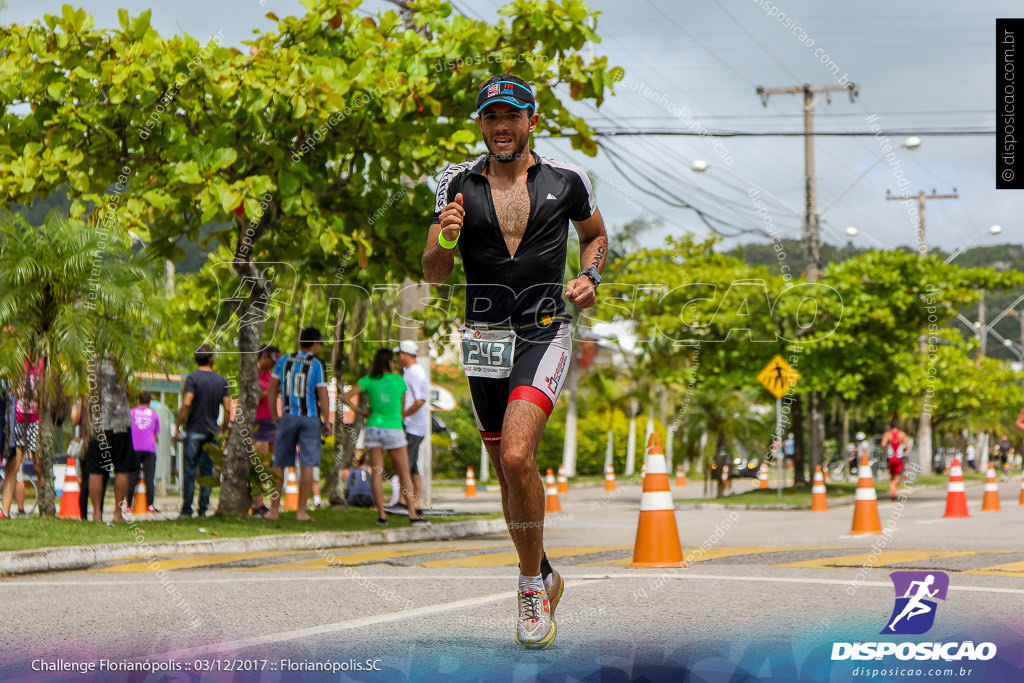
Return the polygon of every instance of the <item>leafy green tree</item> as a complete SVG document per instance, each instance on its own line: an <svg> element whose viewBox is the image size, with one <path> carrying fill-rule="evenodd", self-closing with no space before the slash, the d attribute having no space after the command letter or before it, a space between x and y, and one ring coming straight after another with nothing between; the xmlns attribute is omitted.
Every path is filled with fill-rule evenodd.
<svg viewBox="0 0 1024 683"><path fill-rule="evenodd" d="M763 453L769 439L765 438L770 428L763 418L751 410L753 398L749 392L720 388L706 388L695 393L687 406L678 432L685 451L696 455L702 463L706 490L712 475L711 466L720 450L732 456L742 447L752 458ZM718 496L723 495L720 467L715 473L715 481L718 485Z"/></svg>
<svg viewBox="0 0 1024 683"><path fill-rule="evenodd" d="M113 234L103 225L95 226L67 220L54 211L41 226L30 225L22 217L6 212L0 215L0 326L3 330L8 353L4 354L0 371L14 386L25 381L26 359L46 361L36 389L40 418L37 470L40 476L39 509L45 517L56 513L53 480L53 412L63 403L65 395L82 395L89 385L90 367L98 353L112 357L120 368L129 370L147 367L151 359L146 341L160 321L160 308L154 308L152 273L147 271L146 255L133 254L124 235Z"/></svg>
<svg viewBox="0 0 1024 683"><path fill-rule="evenodd" d="M0 110L8 138L0 150L0 193L23 203L69 183L73 215L82 215L91 203L125 230L130 227L174 259L180 255L173 242L182 235L196 241L203 224L228 221L211 235L231 250L233 266L243 286L233 309L238 337L240 392L238 423L251 423L260 392L253 359L271 305L289 306L263 262L296 263L311 274L329 273L342 255L355 252L364 277L372 283L419 273L426 210L433 196L425 181L447 163L465 159L476 147L477 133L468 118L480 82L509 66L539 85L538 104L544 116L540 132L570 136L574 146L592 155L597 150L585 121L570 114L559 98L589 99L598 104L621 70L609 70L603 57L587 62L578 50L597 38L590 21L594 16L580 0L538 3L516 0L501 10L506 19L492 25L458 16L441 0L408 2L410 31L392 10L372 18L357 13L357 4L341 0L310 0L303 17L268 16L276 26L256 33L248 53L186 36L165 38L151 28L149 11L134 17L120 10L118 29L98 30L85 12L64 5L61 16L46 15L42 24L9 27L0 37L0 47L7 55L0 67ZM249 504L246 485L251 447L234 428L227 449L219 513L244 515ZM350 311L359 291L347 288L335 297Z"/></svg>

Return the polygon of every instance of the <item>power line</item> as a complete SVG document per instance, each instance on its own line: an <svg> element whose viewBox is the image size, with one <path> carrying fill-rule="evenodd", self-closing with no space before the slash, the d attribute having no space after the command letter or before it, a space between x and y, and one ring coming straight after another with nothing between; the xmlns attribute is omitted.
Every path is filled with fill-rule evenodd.
<svg viewBox="0 0 1024 683"><path fill-rule="evenodd" d="M687 130L653 129L595 129L590 133L596 137L643 137L647 136L686 137L801 137L808 135L803 131L737 131L717 130L700 132ZM994 136L996 131L992 129L893 129L884 131L884 135L897 136L922 136L945 137L968 136ZM824 137L875 137L876 133L869 131L825 131L815 130L812 135Z"/></svg>
<svg viewBox="0 0 1024 683"><path fill-rule="evenodd" d="M869 112L879 117L886 116L921 116L959 114L980 114L991 115L995 113L995 109L979 109L977 110L945 110L923 111L904 111L884 112L872 111ZM705 120L710 119L768 119L772 118L781 119L794 119L800 115L789 113L777 113L773 114L704 115L700 117ZM617 116L621 120L646 119L678 119L678 117L669 115L653 115L635 115ZM864 118L863 113L853 112L836 112L829 114L829 118L837 118L851 117Z"/></svg>
<svg viewBox="0 0 1024 683"><path fill-rule="evenodd" d="M744 234L754 234L771 237L765 230L747 228L730 223L714 217L683 199L665 189L664 184L655 180L624 159L606 144L598 143L601 148L608 154L609 160L615 168L629 183L642 192L656 198L670 206L690 210L694 212L705 226L717 234L727 237L734 237ZM651 187L658 187L660 192L655 192L635 182L629 174L622 170L617 161L628 167L638 176L649 183ZM723 226L735 229L737 232L730 234L725 233L719 228L713 225L710 221L715 221Z"/></svg>

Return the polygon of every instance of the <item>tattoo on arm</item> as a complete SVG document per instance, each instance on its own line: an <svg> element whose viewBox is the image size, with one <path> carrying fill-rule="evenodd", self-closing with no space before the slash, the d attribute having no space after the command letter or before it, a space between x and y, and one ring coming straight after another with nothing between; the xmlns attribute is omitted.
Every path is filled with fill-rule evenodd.
<svg viewBox="0 0 1024 683"><path fill-rule="evenodd" d="M598 237L596 240L597 248L589 266L599 269L605 262L607 254L607 240L603 237Z"/></svg>

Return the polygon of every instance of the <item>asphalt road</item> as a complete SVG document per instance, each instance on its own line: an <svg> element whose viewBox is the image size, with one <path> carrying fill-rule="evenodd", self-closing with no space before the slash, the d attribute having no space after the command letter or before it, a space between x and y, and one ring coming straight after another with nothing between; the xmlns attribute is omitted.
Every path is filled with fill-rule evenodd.
<svg viewBox="0 0 1024 683"><path fill-rule="evenodd" d="M624 486L612 497L600 489L579 489L561 497L564 513L547 518L546 543L552 562L566 577L566 593L557 611L558 637L549 651L525 651L514 644L516 558L505 534L451 541L351 548L326 548L242 555L124 557L88 571L14 577L0 581L0 599L5 615L0 667L1 680L214 680L218 681L367 680L689 680L693 681L788 680L852 681L873 679L859 674L862 666L889 669L872 680L1018 681L1024 677L1024 508L1018 504L1019 479L1001 483L1003 511L980 513L981 485L968 487L972 518L944 520L945 490L913 490L905 506L879 501L884 536L850 536L852 506L834 507L828 512L705 509L676 511L679 534L691 567L675 569L629 569L638 518L639 487ZM934 626L924 635L880 636L893 611L895 594L889 573L908 569L947 573L950 593L937 605ZM830 661L835 642L994 642L998 653L989 661ZM495 509L496 492L483 490L474 502L450 494L446 505L463 509ZM147 677L147 671L74 673L90 666L172 669L172 675Z"/></svg>

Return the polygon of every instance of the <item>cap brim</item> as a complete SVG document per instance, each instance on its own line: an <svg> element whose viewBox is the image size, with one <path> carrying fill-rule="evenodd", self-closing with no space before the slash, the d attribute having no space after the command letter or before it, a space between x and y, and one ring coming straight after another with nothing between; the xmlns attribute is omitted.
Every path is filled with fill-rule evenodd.
<svg viewBox="0 0 1024 683"><path fill-rule="evenodd" d="M491 105L500 102L509 104L520 109L533 108L536 106L532 103L523 101L512 97L504 96L496 96L486 101L477 108L476 113L479 114L482 110Z"/></svg>

